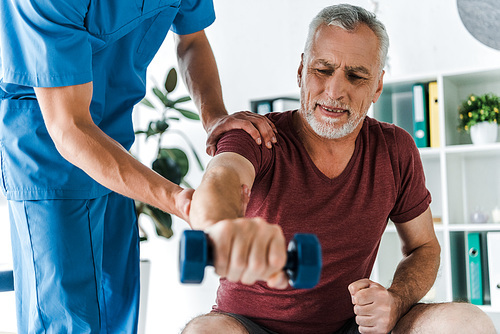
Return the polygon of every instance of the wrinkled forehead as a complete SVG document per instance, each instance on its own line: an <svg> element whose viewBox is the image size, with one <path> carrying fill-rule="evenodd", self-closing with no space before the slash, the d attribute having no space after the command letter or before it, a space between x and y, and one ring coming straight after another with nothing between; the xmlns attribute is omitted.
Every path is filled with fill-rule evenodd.
<svg viewBox="0 0 500 334"><path fill-rule="evenodd" d="M377 37L373 31L365 24L358 24L354 30L347 30L339 26L322 24L318 27L315 33L312 37L311 43L309 48L305 50L304 56L304 60L306 64L319 61L325 62L329 62L337 65L339 61L348 66L372 68L380 68L379 47L379 42Z"/></svg>

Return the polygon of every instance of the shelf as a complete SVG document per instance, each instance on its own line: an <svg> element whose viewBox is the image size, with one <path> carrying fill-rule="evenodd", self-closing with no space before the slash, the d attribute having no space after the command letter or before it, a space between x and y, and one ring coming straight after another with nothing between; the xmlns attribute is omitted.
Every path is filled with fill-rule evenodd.
<svg viewBox="0 0 500 334"><path fill-rule="evenodd" d="M458 232L462 231L466 232L473 231L481 232L482 231L500 231L500 224L497 224L490 223L486 224L449 224L448 229L451 231L458 231Z"/></svg>
<svg viewBox="0 0 500 334"><path fill-rule="evenodd" d="M465 144L448 146L444 149L446 154L466 154L471 156L480 155L500 155L500 143L491 143L493 144L481 145Z"/></svg>
<svg viewBox="0 0 500 334"><path fill-rule="evenodd" d="M421 157L424 158L439 158L441 152L441 148L433 148L429 147L427 148L423 148L419 149Z"/></svg>
<svg viewBox="0 0 500 334"><path fill-rule="evenodd" d="M458 106L472 94L493 93L500 96L500 67L473 72L447 73L438 73L409 78L401 78L384 83L384 89L379 99L372 109L373 117L379 120L395 124L413 134L413 111L412 88L414 84L436 81L438 85L439 125L441 147L419 148L420 155L426 178L426 185L432 196L431 209L434 217L441 217L441 222L433 225L441 246L441 266L432 293L438 293L436 300L441 301L464 300L468 299L466 243L468 232L500 232L500 223L492 223L480 224L471 224L471 214L477 210L487 213L491 218L491 211L496 207L500 207L500 133L496 143L485 145L472 145L469 133L458 131ZM377 275L385 284L391 280L393 272L399 261L400 245L395 224L389 223L384 234L376 267ZM480 307L496 319L500 319L500 309L485 305Z"/></svg>
<svg viewBox="0 0 500 334"><path fill-rule="evenodd" d="M486 305L478 305L480 309L487 313L500 313L500 309L491 307L492 306Z"/></svg>

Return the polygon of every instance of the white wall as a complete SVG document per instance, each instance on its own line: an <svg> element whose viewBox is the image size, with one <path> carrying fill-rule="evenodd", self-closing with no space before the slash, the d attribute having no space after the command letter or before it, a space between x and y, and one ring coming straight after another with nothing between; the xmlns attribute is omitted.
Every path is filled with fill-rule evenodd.
<svg viewBox="0 0 500 334"><path fill-rule="evenodd" d="M229 111L249 110L249 100L278 95L299 94L296 82L296 72L305 40L308 23L322 7L341 2L321 0L256 0L250 1L228 0L214 0L217 16L216 22L207 31L218 63L226 105ZM379 0L378 17L386 24L391 41L389 66L385 79L397 78L431 73L481 69L491 67L500 67L500 52L480 44L465 29L459 18L455 0L431 0L409 1ZM142 245L142 256L152 261L152 273L149 297L146 333L177 333L184 324L195 315L209 311L214 300L217 279L209 274L203 286L183 286L178 283L177 260L178 232L186 227L186 223L175 221L176 235L170 240L154 238L154 232L150 230L151 240ZM171 37L169 36L149 69L149 77L161 83L167 70L176 63ZM209 157L203 154L205 135L200 125L186 122L178 126L186 130L198 147L204 161L208 161ZM152 158L153 143L147 145L141 144L139 148L147 160ZM344 1L373 10L375 2L369 0L349 1ZM139 107L135 116L142 114L140 122L145 122L149 111ZM200 181L200 173L189 174L189 180L194 186ZM3 315L0 308L0 332L4 323L11 321ZM6 218L0 220L0 235L4 235ZM183 146L182 140L173 137L168 140ZM6 254L2 251L0 255L0 263L5 262Z"/></svg>
<svg viewBox="0 0 500 334"><path fill-rule="evenodd" d="M218 20L207 31L218 63L226 106L230 112L250 109L249 100L281 95L298 95L296 73L305 41L308 25L313 16L324 7L339 2L322 0L256 0L252 1L214 0ZM460 21L455 0L431 0L409 1L379 0L378 17L386 24L391 42L386 79L406 77L430 73L474 70L490 67L500 67L500 52L482 45L471 36ZM208 312L214 301L216 280L211 276L203 294L196 298L197 288L176 285L176 259L168 271L164 267L163 277L154 279L162 279L174 277L172 286L162 289L152 286L157 302L149 302L147 333L176 333L186 320L202 312ZM371 0L346 1L373 10L375 5ZM164 247L169 247L175 257L173 248L177 247L176 240L166 242ZM203 151L204 132L200 132L200 150ZM161 61L152 66L166 67ZM158 255L152 255L157 262Z"/></svg>

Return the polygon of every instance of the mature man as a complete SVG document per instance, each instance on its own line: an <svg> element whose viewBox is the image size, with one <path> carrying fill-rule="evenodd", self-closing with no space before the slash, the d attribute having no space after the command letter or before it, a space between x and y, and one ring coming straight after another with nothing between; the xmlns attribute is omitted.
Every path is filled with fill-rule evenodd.
<svg viewBox="0 0 500 334"><path fill-rule="evenodd" d="M362 333L494 333L491 320L476 307L468 304L417 304L433 284L439 267L440 247L434 232L429 206L431 199L427 189L418 150L409 134L394 125L379 122L366 116L369 106L379 98L383 87L384 65L388 47L388 39L384 26L370 13L358 7L347 5L326 7L312 22L297 77L301 93L300 110L268 115L278 130L278 144L271 150L262 150L242 131L229 132L218 142L218 153L211 162L200 186L194 194L190 215L192 227L205 230L214 246L216 272L222 276L213 313L193 319L187 326L184 333ZM295 290L287 286L287 278L282 269L286 260L286 243L296 232L317 234L323 249L323 272L318 286L309 290ZM380 241L389 218L394 222L402 243L403 258L388 289L369 279ZM238 195L242 187L252 191L248 204ZM246 205L246 219L242 210Z"/></svg>
<svg viewBox="0 0 500 334"><path fill-rule="evenodd" d="M14 272L19 333L136 333L139 298L139 270L138 233L133 198L145 202L186 219L193 190L184 189L170 182L137 161L127 152L135 139L131 118L133 107L145 95L146 69L170 29L174 32L180 69L201 115L205 129L209 132L208 151L213 151L217 135L229 128L243 128L250 132L257 142L270 146L274 136L273 127L265 118L260 119L248 112L229 117L223 103L216 63L204 31L216 18L212 0L1 0L0 5L0 164L1 168L0 185L9 202L14 260Z"/></svg>

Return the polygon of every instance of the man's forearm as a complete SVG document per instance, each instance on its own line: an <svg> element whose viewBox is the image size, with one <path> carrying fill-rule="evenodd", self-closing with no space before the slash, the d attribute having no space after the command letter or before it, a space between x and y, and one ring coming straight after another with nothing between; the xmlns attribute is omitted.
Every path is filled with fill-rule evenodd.
<svg viewBox="0 0 500 334"><path fill-rule="evenodd" d="M244 209L248 195L244 191L250 189L253 183L255 172L251 163L240 155L233 153L222 153L214 158L210 163L200 185L194 193L191 206L190 217L190 222L193 229L204 229L221 220L238 218L244 216Z"/></svg>
<svg viewBox="0 0 500 334"><path fill-rule="evenodd" d="M440 248L436 241L428 245L424 245L416 249L406 256L399 264L396 270L391 286L388 290L398 296L400 304L399 307L401 314L400 316L404 315L413 305L421 300L434 284L440 264Z"/></svg>
<svg viewBox="0 0 500 334"><path fill-rule="evenodd" d="M209 171L205 176L201 184L195 192L191 206L190 219L191 224L194 229L203 229L220 220L227 219L237 218L241 215L238 209L241 205L241 194L238 190L240 187L239 179L231 172L220 168L216 168Z"/></svg>

